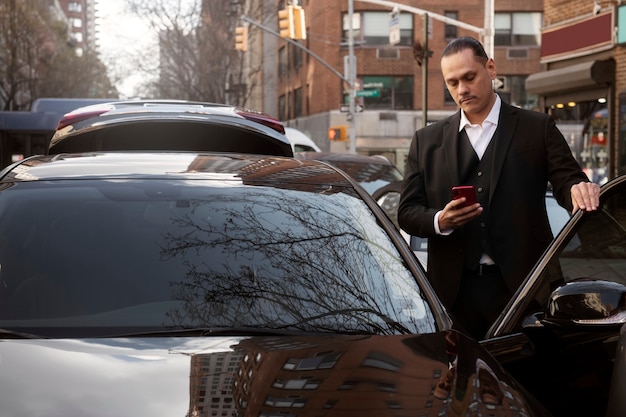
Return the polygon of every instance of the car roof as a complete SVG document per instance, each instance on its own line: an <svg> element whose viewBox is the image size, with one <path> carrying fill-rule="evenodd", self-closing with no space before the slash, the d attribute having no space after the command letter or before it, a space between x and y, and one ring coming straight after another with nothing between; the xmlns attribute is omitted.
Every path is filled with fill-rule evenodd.
<svg viewBox="0 0 626 417"><path fill-rule="evenodd" d="M60 121L49 145L48 154L70 152L107 151L124 151L128 150L147 151L199 151L253 153L268 155L293 156L291 145L284 133L284 126L280 121L264 113L245 108L215 103L195 102L175 100L135 100L104 103L81 107L66 114Z"/></svg>
<svg viewBox="0 0 626 417"><path fill-rule="evenodd" d="M317 186L348 187L352 188L356 185L347 175L332 167L314 160L301 161L293 158L231 153L157 152L150 153L140 152L96 152L80 154L41 155L27 158L6 168L0 174L0 183L64 180L148 178L149 179L210 179L231 180L246 184L251 183L311 184Z"/></svg>
<svg viewBox="0 0 626 417"><path fill-rule="evenodd" d="M310 151L321 152L321 150L317 144L308 136L303 132L295 128L291 127L285 126L285 134L289 140L293 148L294 152L303 151Z"/></svg>

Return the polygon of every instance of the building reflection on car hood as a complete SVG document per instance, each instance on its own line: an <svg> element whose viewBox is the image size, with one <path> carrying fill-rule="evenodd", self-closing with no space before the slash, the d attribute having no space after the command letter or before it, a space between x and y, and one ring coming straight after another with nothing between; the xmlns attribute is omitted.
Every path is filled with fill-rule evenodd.
<svg viewBox="0 0 626 417"><path fill-rule="evenodd" d="M0 400L3 416L44 415L176 416L294 416L335 415L410 416L465 415L470 410L497 415L532 415L511 382L489 358L481 355L478 345L454 332L423 335L381 336L307 336L132 338L4 340L0 345Z"/></svg>

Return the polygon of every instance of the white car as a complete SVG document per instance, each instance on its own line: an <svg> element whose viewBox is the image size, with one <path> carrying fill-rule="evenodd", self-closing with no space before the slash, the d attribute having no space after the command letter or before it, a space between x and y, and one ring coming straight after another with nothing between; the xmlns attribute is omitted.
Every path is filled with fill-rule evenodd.
<svg viewBox="0 0 626 417"><path fill-rule="evenodd" d="M321 150L317 144L308 136L300 130L290 127L285 127L285 134L291 144L294 153L297 152L320 152Z"/></svg>

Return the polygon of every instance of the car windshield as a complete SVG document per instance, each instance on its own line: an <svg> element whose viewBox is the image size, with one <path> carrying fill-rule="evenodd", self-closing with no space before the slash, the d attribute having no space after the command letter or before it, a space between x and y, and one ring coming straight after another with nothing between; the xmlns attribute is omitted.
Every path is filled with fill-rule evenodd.
<svg viewBox="0 0 626 417"><path fill-rule="evenodd" d="M403 174L394 166L374 163L366 163L335 160L323 160L326 162L340 169L348 174L352 177L371 194L374 195L376 191L389 184L396 181L403 181Z"/></svg>
<svg viewBox="0 0 626 417"><path fill-rule="evenodd" d="M363 201L337 186L322 190L319 185L302 185L299 190L245 185L239 181L219 180L119 180L95 181L84 179L16 183L0 194L0 328L52 336L62 329L65 334L72 334L71 329L88 328L106 334L131 328L153 331L157 329L252 327L296 331L377 333L381 334L434 332L434 318L415 279L392 242Z"/></svg>

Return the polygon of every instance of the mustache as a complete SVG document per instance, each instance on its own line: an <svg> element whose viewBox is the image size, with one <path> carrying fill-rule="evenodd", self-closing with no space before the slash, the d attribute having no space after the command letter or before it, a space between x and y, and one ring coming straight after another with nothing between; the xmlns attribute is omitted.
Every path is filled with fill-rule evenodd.
<svg viewBox="0 0 626 417"><path fill-rule="evenodd" d="M471 99L475 99L477 97L473 95L466 95L461 97L460 96L459 102L462 103L466 101Z"/></svg>

